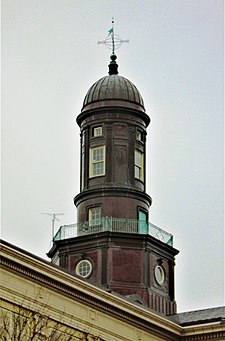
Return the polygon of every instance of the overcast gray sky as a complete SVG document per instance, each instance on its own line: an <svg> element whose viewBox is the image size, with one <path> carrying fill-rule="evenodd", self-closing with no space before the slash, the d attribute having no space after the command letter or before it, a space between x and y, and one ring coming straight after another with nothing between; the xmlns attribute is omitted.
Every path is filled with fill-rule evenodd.
<svg viewBox="0 0 225 341"><path fill-rule="evenodd" d="M148 129L147 180L147 192L154 199L150 214L151 222L174 234L174 246L181 251L176 260L176 297L179 312L224 305L224 223L223 140L223 0L217 0L113 0L2 0L2 238L33 253L45 258L50 246L51 234L51 218L40 213L45 212L65 213L55 227L76 222L76 210L73 204L73 198L79 191L79 130L74 120L80 112L85 94L95 81L107 74L110 50L96 43L106 37L114 15L116 33L130 41L117 51L120 74L132 81L139 89L144 99L146 110L152 121Z"/></svg>

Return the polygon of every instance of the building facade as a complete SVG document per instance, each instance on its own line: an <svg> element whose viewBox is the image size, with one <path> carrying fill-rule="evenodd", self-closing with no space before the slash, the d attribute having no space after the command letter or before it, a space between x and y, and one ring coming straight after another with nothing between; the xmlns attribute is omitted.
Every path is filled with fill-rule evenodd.
<svg viewBox="0 0 225 341"><path fill-rule="evenodd" d="M140 302L135 302L131 299L115 293L110 293L76 277L62 268L40 258L6 242L1 241L0 248L1 270L0 293L1 297L0 304L0 341L14 340L23 341L57 341L143 341L190 341L205 340L210 341L214 340L221 341L225 339L225 312L224 307L167 316L157 313Z"/></svg>

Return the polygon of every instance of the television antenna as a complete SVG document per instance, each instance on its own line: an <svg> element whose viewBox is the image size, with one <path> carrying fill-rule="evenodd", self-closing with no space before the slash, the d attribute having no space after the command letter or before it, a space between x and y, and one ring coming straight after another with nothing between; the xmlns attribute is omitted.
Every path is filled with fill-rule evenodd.
<svg viewBox="0 0 225 341"><path fill-rule="evenodd" d="M54 225L55 227L55 220L60 221L57 217L59 215L64 215L64 213L41 213L41 214L50 216L51 218L52 216L52 241L54 237L55 230Z"/></svg>

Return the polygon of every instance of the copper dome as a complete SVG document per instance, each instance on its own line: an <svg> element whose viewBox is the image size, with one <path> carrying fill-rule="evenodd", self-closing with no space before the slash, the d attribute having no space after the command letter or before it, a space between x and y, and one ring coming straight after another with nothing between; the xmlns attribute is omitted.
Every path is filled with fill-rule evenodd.
<svg viewBox="0 0 225 341"><path fill-rule="evenodd" d="M144 103L141 94L133 83L124 77L116 74L111 74L100 79L91 86L86 95L84 100L83 105L82 111L87 110L91 106L92 108L96 106L124 106L133 105L138 109L145 112Z"/></svg>

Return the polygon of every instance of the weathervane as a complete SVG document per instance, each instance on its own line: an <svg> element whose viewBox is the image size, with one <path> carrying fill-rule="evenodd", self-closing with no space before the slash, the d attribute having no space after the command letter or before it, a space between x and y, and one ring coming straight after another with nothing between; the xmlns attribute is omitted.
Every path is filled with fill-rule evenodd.
<svg viewBox="0 0 225 341"><path fill-rule="evenodd" d="M112 49L112 55L116 54L115 53L115 49L118 49L121 45L123 43L127 43L130 41L128 40L124 40L119 37L119 36L114 33L114 18L112 18L112 27L109 31L108 29L108 34L104 41L98 41L97 44L104 44L107 48Z"/></svg>

